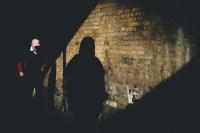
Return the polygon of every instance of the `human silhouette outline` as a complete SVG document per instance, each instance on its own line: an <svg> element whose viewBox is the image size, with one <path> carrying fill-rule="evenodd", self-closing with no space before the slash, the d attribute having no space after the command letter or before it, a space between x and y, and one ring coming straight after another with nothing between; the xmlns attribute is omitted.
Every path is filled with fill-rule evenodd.
<svg viewBox="0 0 200 133"><path fill-rule="evenodd" d="M93 127L94 129L96 124L95 124L102 107L102 104L105 98L105 88L104 71L103 66L100 61L95 55L95 43L92 37L86 36L88 37L83 38L83 39L80 45L79 53L74 56L69 62L67 65L65 74L66 78L66 88L67 94L68 108L71 113L73 113L76 126L80 126L78 128L83 131L84 130L88 130L86 131L93 130Z"/></svg>

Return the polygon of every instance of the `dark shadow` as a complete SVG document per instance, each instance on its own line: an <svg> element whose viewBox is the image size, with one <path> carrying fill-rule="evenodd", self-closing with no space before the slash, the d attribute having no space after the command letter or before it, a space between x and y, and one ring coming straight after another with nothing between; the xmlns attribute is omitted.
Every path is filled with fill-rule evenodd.
<svg viewBox="0 0 200 133"><path fill-rule="evenodd" d="M18 115L17 120L19 120L15 124L17 127L18 131L24 133L28 132L33 133L47 132L51 133L60 132L60 133L69 132L70 128L70 123L68 123L65 119L64 115L57 111L54 106L54 95L55 91L56 75L56 65L55 63L51 63L50 65L49 63L49 68L44 70L42 73L38 73L36 69L38 68L31 67L31 73L35 73L34 74L28 74L28 76L26 70L25 73L27 75L22 78L18 77L19 81L19 87L20 95L18 95L19 102L18 104L19 110L15 109L14 110ZM45 74L47 77L48 85L46 89L43 85ZM36 95L34 98L30 96L32 92L34 87L36 88ZM38 100L38 93L43 95L39 98ZM49 75L46 75L48 71L50 71ZM36 71L37 73L34 72Z"/></svg>
<svg viewBox="0 0 200 133"><path fill-rule="evenodd" d="M199 93L200 83L199 85L200 65L199 56L197 56L186 66L175 75L169 79L163 82L153 89L153 91L145 96L141 100L134 102L134 104L127 107L124 111L120 111L112 116L110 120L104 121L103 126L102 124L102 129L104 133L111 133L109 132L118 133L122 133L120 132L127 133L133 132L142 133L147 133L151 132L158 133L171 133L194 132L199 132L200 128L199 129L198 122L200 117L199 112L200 111L199 107Z"/></svg>
<svg viewBox="0 0 200 133"><path fill-rule="evenodd" d="M163 1L158 0L154 0L150 1L146 0L141 0L140 3L142 3L142 4L144 8L147 13L150 12L157 14L162 17L162 18L165 22L163 23L170 23L174 25L175 27L180 26L185 30L187 35L191 40L197 47L199 50L199 41L200 35L199 31L200 27L199 25L200 21L200 18L196 16L198 16L199 9L198 5L198 1L194 0L161 0Z"/></svg>
<svg viewBox="0 0 200 133"><path fill-rule="evenodd" d="M47 76L48 80L48 86L46 92L46 110L49 111L49 110L52 111L54 110L54 96L56 88L56 63L53 63L51 66L51 68L50 73L48 78Z"/></svg>
<svg viewBox="0 0 200 133"><path fill-rule="evenodd" d="M49 62L54 62L57 57L66 46L77 30L93 8L98 0L80 0L58 1L60 2L34 0L24 1L8 1L2 0L0 5L1 15L1 31L2 35L1 40L2 43L1 52L3 58L1 67L3 71L1 77L2 78L1 85L1 116L2 114L1 120L3 124L1 127L2 132L23 132L23 130L27 121L22 122L25 116L23 112L28 107L21 103L30 104L23 99L23 92L20 86L20 82L16 73L16 64L20 50L28 45L34 34L39 36L49 57ZM199 83L198 85L199 67L198 58L196 58L178 77L171 79L158 88L170 88L168 89L157 89L149 96L137 104L129 106L127 110L114 116L112 120L105 125L105 132L112 132L113 128L120 131L124 129L126 130L122 132L134 131L138 131L140 128L149 132L156 129L166 131L168 124L170 128L175 127L177 131L182 133L180 129L198 129L195 122L199 117L197 108L199 99L198 94ZM198 1L176 0L166 0L162 1L158 0L147 1L145 0L149 9L161 14L163 15L167 14L178 20L178 22L184 23L192 34L191 36L197 45L199 41L199 12ZM43 122L42 124L43 130L39 130L36 132L60 132L66 125L56 119L45 118L47 123ZM179 115L178 111L182 112Z"/></svg>
<svg viewBox="0 0 200 133"><path fill-rule="evenodd" d="M95 55L95 44L93 38L89 37L85 37L82 41L80 45L79 53L73 57L67 65L66 71L65 76L66 74L66 86L67 96L69 111L74 114L74 119L76 128L80 130L80 132L95 132L95 124L102 107L102 105L105 95L105 90L104 71L103 67L100 61Z"/></svg>
<svg viewBox="0 0 200 133"><path fill-rule="evenodd" d="M23 112L29 107L29 102L23 98L25 93L22 89L20 81L18 77L17 72L16 65L22 50L23 49L30 46L31 39L35 37L40 39L42 46L46 56L48 57L48 61L50 64L55 61L59 54L61 53L80 26L90 13L95 6L98 0L72 0L66 1L62 0L58 2L54 1L47 1L31 0L27 2L23 1L14 2L16 1L8 2L3 0L1 3L1 13L2 18L1 23L2 42L4 43L2 54L4 56L6 55L4 62L5 64L2 70L5 70L2 77L4 77L2 86L5 86L2 93L2 98L5 99L2 105L3 107L2 111L3 116L2 120L7 130L11 130L13 132L22 131L27 121L22 122L26 117ZM13 128L8 128L11 124Z"/></svg>

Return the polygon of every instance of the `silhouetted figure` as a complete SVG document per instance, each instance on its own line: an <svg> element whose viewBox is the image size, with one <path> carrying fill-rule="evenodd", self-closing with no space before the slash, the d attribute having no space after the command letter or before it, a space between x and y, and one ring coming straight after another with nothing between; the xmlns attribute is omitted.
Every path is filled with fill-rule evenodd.
<svg viewBox="0 0 200 133"><path fill-rule="evenodd" d="M85 128L86 131L92 130L95 126L95 123L101 110L103 101L105 96L105 90L104 71L103 67L100 61L96 56L95 58L95 44L93 38L89 37L85 37L82 41L80 45L79 53L72 58L68 64L66 70L66 80L68 107L70 112L74 114L75 123L82 132Z"/></svg>

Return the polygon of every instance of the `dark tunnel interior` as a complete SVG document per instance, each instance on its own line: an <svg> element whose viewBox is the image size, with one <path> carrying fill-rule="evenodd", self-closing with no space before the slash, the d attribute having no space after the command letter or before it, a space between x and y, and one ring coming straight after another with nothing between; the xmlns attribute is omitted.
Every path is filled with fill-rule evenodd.
<svg viewBox="0 0 200 133"><path fill-rule="evenodd" d="M1 63L3 72L1 84L1 98L2 103L1 112L3 125L1 125L3 132L23 132L23 124L27 122L21 122L21 117L23 117L22 111L25 107L19 103L21 103L20 91L17 85L16 65L18 57L18 54L22 48L27 47L27 45L33 37L39 38L42 40L44 53L45 51L48 56L48 62L53 63L61 52L66 48L69 42L84 21L96 5L99 0L89 0L45 1L34 0L24 1L21 0L17 1L1 1L1 10L2 15L1 22L2 41L1 48L1 52L3 59ZM126 109L115 114L108 120L102 123L101 128L101 132L110 133L127 133L129 132L144 133L148 132L165 133L199 132L199 127L198 123L200 119L198 105L199 107L199 90L200 86L198 77L200 74L200 58L198 52L197 56L192 59L189 64L180 70L176 75L164 82L159 84L152 92L134 104L127 107ZM199 49L200 35L200 23L198 1L194 0L166 0L162 1L156 0L142 0L144 3L145 9L150 10L164 17L166 20L183 25L188 32L187 32ZM63 119L42 114L40 114L42 126L34 132L70 132L69 129L70 125ZM133 0L134 3L141 0Z"/></svg>

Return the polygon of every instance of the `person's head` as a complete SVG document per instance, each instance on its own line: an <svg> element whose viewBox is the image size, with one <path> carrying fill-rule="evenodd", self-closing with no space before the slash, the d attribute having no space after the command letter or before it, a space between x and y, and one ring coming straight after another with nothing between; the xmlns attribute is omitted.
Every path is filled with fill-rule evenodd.
<svg viewBox="0 0 200 133"><path fill-rule="evenodd" d="M35 51L36 52L40 47L40 43L38 39L33 39L31 45L31 46L34 52Z"/></svg>
<svg viewBox="0 0 200 133"><path fill-rule="evenodd" d="M86 37L85 36L81 42L79 50L79 54L83 55L84 56L95 56L95 43L93 38L89 36Z"/></svg>

